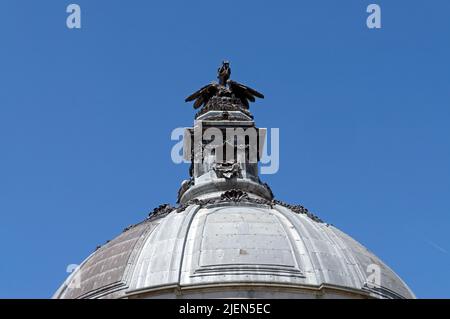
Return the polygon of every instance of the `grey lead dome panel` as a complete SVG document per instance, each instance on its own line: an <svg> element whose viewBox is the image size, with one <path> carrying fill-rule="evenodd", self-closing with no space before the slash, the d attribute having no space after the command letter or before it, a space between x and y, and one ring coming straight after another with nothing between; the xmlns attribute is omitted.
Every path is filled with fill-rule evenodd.
<svg viewBox="0 0 450 319"><path fill-rule="evenodd" d="M141 223L120 235L92 254L55 294L54 298L80 298L175 297L174 289L178 291L177 297L215 297L218 289L226 291L219 296L239 297L252 295L256 297L311 298L344 297L367 298L414 298L413 294L402 280L378 258L357 242L336 228L313 220L303 214L298 214L282 206L251 205L225 202L221 204L203 208L193 204L181 212L174 211L166 216ZM368 280L371 271L375 266L380 270L380 285L371 284Z"/></svg>
<svg viewBox="0 0 450 319"><path fill-rule="evenodd" d="M79 269L74 272L59 289L56 293L54 297L71 299L83 297L102 296L105 289L111 292L126 286L126 280L125 275L128 263L132 261L133 252L137 252L139 242L143 240L145 234L154 228L156 224L149 222L144 222L123 233L103 246L99 248L80 265Z"/></svg>

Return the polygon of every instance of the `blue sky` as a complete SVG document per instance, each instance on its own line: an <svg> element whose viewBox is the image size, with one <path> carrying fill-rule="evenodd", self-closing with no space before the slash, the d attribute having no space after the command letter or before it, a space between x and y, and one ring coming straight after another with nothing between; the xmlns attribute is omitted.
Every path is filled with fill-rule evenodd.
<svg viewBox="0 0 450 319"><path fill-rule="evenodd" d="M450 297L450 119L450 1L413 1L314 0L308 1L105 1L73 0L82 8L82 29L70 31L65 25L67 1L1 0L0 7L0 297L48 298L65 279L67 264L79 263L99 245L119 234L124 227L144 219L152 209L162 203L174 203L180 182L188 176L188 165L174 165L170 157L172 128L192 125L194 110L183 102L184 97L215 78L215 72L222 59L230 59L234 78L263 92L267 98L251 106L259 127L280 127L280 169L277 174L261 176L271 185L277 199L304 205L323 219L345 231L378 255L402 277L419 297ZM371 3L380 4L382 11L382 29L370 31L366 26L366 6Z"/></svg>

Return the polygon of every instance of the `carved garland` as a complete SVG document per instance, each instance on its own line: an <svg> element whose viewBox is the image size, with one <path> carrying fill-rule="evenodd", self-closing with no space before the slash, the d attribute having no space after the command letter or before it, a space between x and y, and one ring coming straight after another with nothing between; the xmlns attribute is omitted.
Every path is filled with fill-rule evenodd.
<svg viewBox="0 0 450 319"><path fill-rule="evenodd" d="M248 203L266 205L272 208L276 205L280 205L289 209L295 213L305 215L314 221L321 223L325 223L320 218L312 213L306 208L300 205L292 205L279 200L269 200L258 198L253 198L248 195L248 193L239 189L231 189L221 194L220 198L216 198L203 200L199 199L193 199L176 207L174 207L169 204L163 204L154 209L149 215L146 220L149 220L165 216L174 211L181 213L187 208L192 205L198 205L203 208L209 205L226 202L243 203ZM140 223L128 226L124 230L124 232L140 224Z"/></svg>
<svg viewBox="0 0 450 319"><path fill-rule="evenodd" d="M151 213L150 212L149 217L154 217L163 215L175 210L178 213L182 212L188 207L192 205L197 205L204 207L208 205L226 202L237 202L258 204L267 205L273 208L276 204L285 207L298 214L303 214L317 222L324 223L320 218L309 211L308 209L301 205L292 205L279 200L269 200L258 198L253 198L248 195L248 193L239 189L232 189L222 193L220 198L216 198L203 200L199 199L193 199L175 208L167 204L160 206Z"/></svg>

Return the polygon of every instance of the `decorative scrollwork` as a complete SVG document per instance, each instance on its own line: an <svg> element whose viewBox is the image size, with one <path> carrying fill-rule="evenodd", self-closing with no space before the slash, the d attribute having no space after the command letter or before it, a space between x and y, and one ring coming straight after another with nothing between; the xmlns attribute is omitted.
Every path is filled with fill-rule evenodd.
<svg viewBox="0 0 450 319"><path fill-rule="evenodd" d="M247 192L239 189L232 189L222 193L219 197L208 199L193 199L176 207L174 207L169 204L164 204L157 207L151 212L147 218L147 220L166 216L170 213L176 211L177 213L181 213L191 205L197 205L203 208L209 205L229 202L234 203L248 203L253 204L266 205L272 208L276 205L279 205L287 208L297 214L304 214L312 220L319 223L325 223L319 217L309 211L308 209L301 205L292 205L279 200L269 200L261 198L254 198L249 196ZM124 230L124 232L140 224L140 223L128 226Z"/></svg>
<svg viewBox="0 0 450 319"><path fill-rule="evenodd" d="M175 210L176 208L171 206L170 204L162 204L154 209L153 211L149 213L148 217L150 218L157 217L164 215L166 215Z"/></svg>
<svg viewBox="0 0 450 319"><path fill-rule="evenodd" d="M320 223L323 223L323 221L317 216L312 213L306 208L300 205L296 205L288 204L279 200L273 200L273 203L278 205L283 206L298 214L304 214L313 220Z"/></svg>
<svg viewBox="0 0 450 319"><path fill-rule="evenodd" d="M225 192L221 194L220 201L232 201L236 202L243 201L248 201L249 199L249 197L247 193L241 190L237 189L234 189L226 191Z"/></svg>

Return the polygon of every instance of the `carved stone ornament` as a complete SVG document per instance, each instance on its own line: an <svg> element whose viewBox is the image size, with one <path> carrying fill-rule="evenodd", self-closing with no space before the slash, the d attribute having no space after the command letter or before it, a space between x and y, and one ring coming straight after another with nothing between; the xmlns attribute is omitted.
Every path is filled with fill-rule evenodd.
<svg viewBox="0 0 450 319"><path fill-rule="evenodd" d="M237 189L231 189L233 190L225 191L225 192L221 194L220 200L223 201L233 201L238 202L242 200L249 200L249 197L247 193L241 190Z"/></svg>
<svg viewBox="0 0 450 319"><path fill-rule="evenodd" d="M171 206L170 204L162 204L154 209L152 212L150 212L148 217L150 218L157 217L161 216L166 215L175 210L176 208Z"/></svg>
<svg viewBox="0 0 450 319"><path fill-rule="evenodd" d="M242 178L242 175L240 165L237 163L216 163L213 169L214 169L215 172L217 177L220 178L230 179L234 177L238 178Z"/></svg>
<svg viewBox="0 0 450 319"><path fill-rule="evenodd" d="M321 223L323 223L323 221L317 216L312 213L306 208L300 205L296 205L288 204L284 202L277 200L272 200L273 203L278 205L283 206L298 214L304 214L314 221Z"/></svg>
<svg viewBox="0 0 450 319"><path fill-rule="evenodd" d="M228 97L214 96L207 103L201 110L196 113L195 117L196 119L202 115L210 111L222 111L222 116L218 116L214 119L219 120L223 120L227 119L228 113L230 111L240 111L245 114L253 120L253 115L249 111L249 110L244 107L240 100L233 98Z"/></svg>

